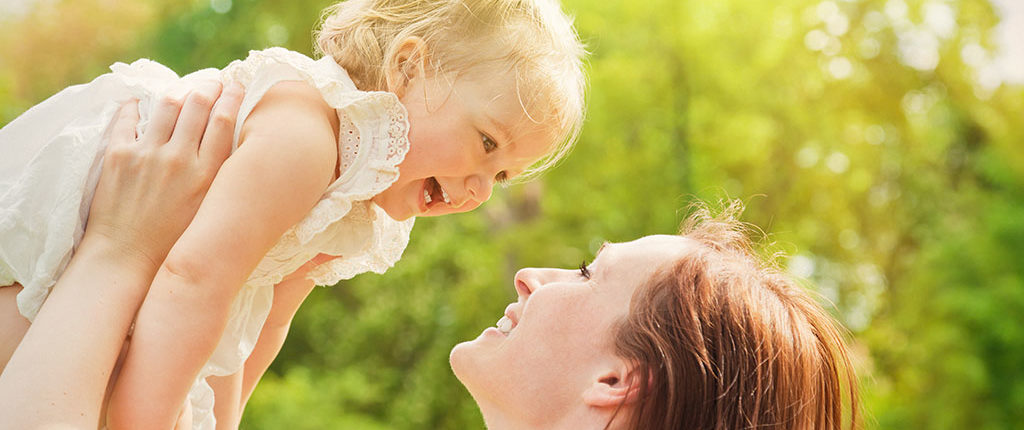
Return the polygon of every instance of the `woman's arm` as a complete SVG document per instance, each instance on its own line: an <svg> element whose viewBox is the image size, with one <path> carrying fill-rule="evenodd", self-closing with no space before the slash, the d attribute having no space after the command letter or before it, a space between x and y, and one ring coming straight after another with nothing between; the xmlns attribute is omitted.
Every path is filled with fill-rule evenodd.
<svg viewBox="0 0 1024 430"><path fill-rule="evenodd" d="M242 98L240 87L228 88L210 111L221 90L219 82L197 82L183 109L180 99L171 99L159 107L145 134L136 140L134 129L138 121L137 104L131 103L123 108L111 129L110 140L85 235L78 249L0 377L0 427L14 429L41 428L96 428L109 378L131 322L163 257L190 221L213 176L230 151L234 122Z"/></svg>
<svg viewBox="0 0 1024 430"><path fill-rule="evenodd" d="M139 312L132 341L110 401L107 424L113 429L164 429L172 426L178 410L185 400L194 379L214 350L226 325L231 304L239 288L261 259L287 229L301 220L318 200L334 176L337 154L337 116L315 89L303 82L282 82L273 87L244 122L241 147L224 163L192 223L174 246L159 270Z"/></svg>

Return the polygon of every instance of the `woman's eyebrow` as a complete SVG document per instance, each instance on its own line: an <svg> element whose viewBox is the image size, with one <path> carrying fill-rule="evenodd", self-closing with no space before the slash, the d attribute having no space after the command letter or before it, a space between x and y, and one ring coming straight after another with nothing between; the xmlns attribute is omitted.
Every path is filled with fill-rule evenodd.
<svg viewBox="0 0 1024 430"><path fill-rule="evenodd" d="M598 262L600 255L606 248L611 242L604 241L598 250L595 252L591 266L592 270L592 273L596 273L603 272L603 266L593 264ZM592 281L590 285L596 285L596 281ZM590 279L596 279L595 277Z"/></svg>

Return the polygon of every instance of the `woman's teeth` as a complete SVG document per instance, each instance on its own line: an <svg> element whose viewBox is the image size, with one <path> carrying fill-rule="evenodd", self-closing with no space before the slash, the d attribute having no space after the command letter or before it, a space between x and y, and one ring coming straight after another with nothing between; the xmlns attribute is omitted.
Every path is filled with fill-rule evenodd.
<svg viewBox="0 0 1024 430"><path fill-rule="evenodd" d="M513 323L508 316L503 316L496 324L497 329L504 334L508 334L514 329Z"/></svg>

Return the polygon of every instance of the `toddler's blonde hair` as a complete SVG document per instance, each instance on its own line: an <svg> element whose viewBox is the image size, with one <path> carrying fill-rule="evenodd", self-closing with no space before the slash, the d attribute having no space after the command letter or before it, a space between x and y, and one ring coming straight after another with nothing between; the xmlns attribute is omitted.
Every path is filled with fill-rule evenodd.
<svg viewBox="0 0 1024 430"><path fill-rule="evenodd" d="M387 71L392 69L395 54L404 39L416 36L425 42L431 71L437 73L460 73L481 71L514 74L520 103L530 121L550 125L554 141L550 153L521 175L527 179L554 165L569 152L578 136L583 121L586 80L583 70L584 48L572 26L571 20L554 0L349 0L335 4L324 11L322 24L316 35L317 53L331 57L348 72L359 89L368 91L388 89Z"/></svg>

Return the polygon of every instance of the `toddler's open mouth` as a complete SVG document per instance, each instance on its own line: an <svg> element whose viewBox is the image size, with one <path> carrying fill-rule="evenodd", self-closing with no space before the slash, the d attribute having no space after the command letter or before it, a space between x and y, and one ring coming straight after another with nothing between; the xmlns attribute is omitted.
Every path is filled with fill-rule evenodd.
<svg viewBox="0 0 1024 430"><path fill-rule="evenodd" d="M451 204L450 199L446 191L445 191L434 177L429 177L424 182L424 191L423 189L425 203L429 206L433 201L442 201L446 204Z"/></svg>

